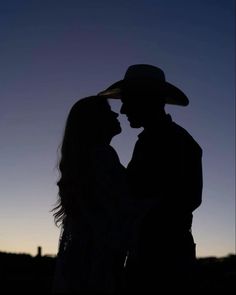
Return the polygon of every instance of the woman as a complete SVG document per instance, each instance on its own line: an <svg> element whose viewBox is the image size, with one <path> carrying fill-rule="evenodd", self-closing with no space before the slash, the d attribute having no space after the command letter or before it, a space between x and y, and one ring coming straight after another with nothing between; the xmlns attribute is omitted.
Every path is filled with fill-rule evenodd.
<svg viewBox="0 0 236 295"><path fill-rule="evenodd" d="M118 292L125 257L126 225L125 219L126 214L123 202L127 196L125 181L125 169L121 164L117 154L110 144L113 137L121 132L121 127L117 119L118 114L112 111L107 100L96 96L92 96L80 100L74 104L68 116L61 148L61 157L59 167L61 176L58 182L59 194L58 205L53 209L56 224L61 223L62 231L59 246L55 276L53 288L54 292L74 292L78 291L111 293Z"/></svg>

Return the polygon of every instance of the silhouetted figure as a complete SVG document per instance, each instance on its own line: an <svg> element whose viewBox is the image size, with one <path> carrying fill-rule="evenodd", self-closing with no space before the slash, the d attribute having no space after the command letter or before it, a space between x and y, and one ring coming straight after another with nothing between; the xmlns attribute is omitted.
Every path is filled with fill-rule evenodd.
<svg viewBox="0 0 236 295"><path fill-rule="evenodd" d="M133 199L140 203L141 200L152 199L153 203L137 229L138 233L138 240L129 250L129 254L126 266L127 282L127 292L157 292L161 291L168 292L176 292L183 291L190 292L194 290L193 282L194 278L195 246L191 231L192 221L192 212L201 204L202 188L202 151L200 147L187 131L172 121L171 116L164 111L165 104L170 104L186 106L189 101L185 94L179 89L165 80L164 72L153 65L130 65L123 80L117 82L99 94L100 96L121 99L122 105L120 112L126 115L132 128L145 128L138 137L133 153L132 159L128 165L127 170L130 193Z"/></svg>
<svg viewBox="0 0 236 295"><path fill-rule="evenodd" d="M58 183L59 191L59 202L54 214L56 223L61 222L62 230L59 247L55 277L53 288L53 292L90 292L113 293L118 292L121 284L121 273L126 253L124 243L127 239L122 236L125 229L123 225L122 198L127 198L125 179L125 169L121 164L117 154L110 144L111 139L122 131L118 119L118 114L112 111L107 99L91 96L80 100L74 104L68 116L61 148L60 170L61 176Z"/></svg>

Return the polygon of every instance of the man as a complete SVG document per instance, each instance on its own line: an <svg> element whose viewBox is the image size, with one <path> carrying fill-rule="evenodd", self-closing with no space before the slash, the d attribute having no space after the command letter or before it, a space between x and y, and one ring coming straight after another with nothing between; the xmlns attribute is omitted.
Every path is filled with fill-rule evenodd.
<svg viewBox="0 0 236 295"><path fill-rule="evenodd" d="M153 200L152 205L143 219L138 229L138 241L135 246L129 249L129 256L126 264L127 278L127 291L134 292L154 292L163 291L167 292L192 291L193 277L193 268L195 260L195 244L191 233L192 219L192 212L201 204L202 188L202 149L187 131L172 121L171 116L165 112L165 104L187 106L189 102L185 94L178 88L166 81L164 73L161 69L151 65L137 64L129 67L123 79L115 83L98 95L121 99L122 105L120 112L126 114L131 127L144 129L139 136L134 149L132 158L127 168L128 183L131 197L139 203L143 200Z"/></svg>

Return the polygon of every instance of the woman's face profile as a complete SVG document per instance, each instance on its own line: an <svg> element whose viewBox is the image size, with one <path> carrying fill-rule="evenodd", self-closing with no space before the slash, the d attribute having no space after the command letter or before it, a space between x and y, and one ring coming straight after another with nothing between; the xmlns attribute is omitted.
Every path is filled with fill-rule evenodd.
<svg viewBox="0 0 236 295"><path fill-rule="evenodd" d="M119 115L111 109L110 105L107 103L106 103L101 110L101 111L99 114L100 120L103 125L104 131L107 132L108 135L112 137L120 133L121 132L121 128L119 120L117 119Z"/></svg>
<svg viewBox="0 0 236 295"><path fill-rule="evenodd" d="M93 142L110 142L113 137L121 132L121 128L120 123L118 119L118 114L112 110L110 105L107 99L100 99L96 97L89 97L77 102L75 105L71 114L70 126L75 132L77 137L86 141Z"/></svg>

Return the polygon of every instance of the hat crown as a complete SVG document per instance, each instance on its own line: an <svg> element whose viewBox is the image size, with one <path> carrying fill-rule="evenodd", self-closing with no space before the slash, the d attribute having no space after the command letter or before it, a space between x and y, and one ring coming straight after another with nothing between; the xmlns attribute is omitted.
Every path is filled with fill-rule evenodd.
<svg viewBox="0 0 236 295"><path fill-rule="evenodd" d="M125 75L124 79L141 79L139 78L146 79L154 79L159 81L164 82L166 81L164 72L159 68L151 65L145 64L137 64L135 65L129 66L129 67L126 72Z"/></svg>

